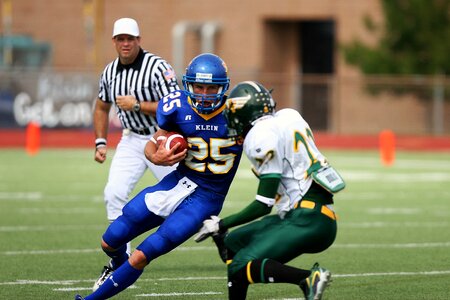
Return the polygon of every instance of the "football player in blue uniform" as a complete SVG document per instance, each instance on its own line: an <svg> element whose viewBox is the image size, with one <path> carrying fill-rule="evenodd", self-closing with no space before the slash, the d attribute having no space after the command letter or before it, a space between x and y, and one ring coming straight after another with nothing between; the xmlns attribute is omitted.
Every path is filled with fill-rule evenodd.
<svg viewBox="0 0 450 300"><path fill-rule="evenodd" d="M220 57L206 52L194 58L187 67L183 80L184 90L178 90L164 97L159 103L157 113L159 129L147 144L145 154L148 159L157 165L172 165L179 162L178 168L155 185L144 189L133 198L123 209L123 214L110 225L102 237L102 249L112 259L109 269L98 281L98 289L86 298L76 294L75 299L107 299L117 294L135 282L149 263L158 257L172 250L187 240L198 231L204 221L212 215L218 215L222 208L223 202L236 172L242 153L242 145L229 138L226 120L222 112L225 107L225 93L230 85L226 65ZM164 147L166 132L176 131L186 137L190 148L175 155L178 144L169 150ZM144 240L129 257L126 251L126 243L143 233L157 227L159 228Z"/></svg>

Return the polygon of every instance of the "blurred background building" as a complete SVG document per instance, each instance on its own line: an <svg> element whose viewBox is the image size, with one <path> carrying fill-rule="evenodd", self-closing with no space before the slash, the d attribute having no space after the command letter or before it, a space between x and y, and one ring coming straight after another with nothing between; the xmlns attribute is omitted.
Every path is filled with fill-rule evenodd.
<svg viewBox="0 0 450 300"><path fill-rule="evenodd" d="M375 45L381 38L364 23L384 24L385 19L382 0L128 0L0 0L0 128L21 128L31 121L36 121L46 128L89 128L92 121L92 105L97 93L98 78L105 65L117 56L111 42L112 27L115 20L122 17L131 17L138 21L141 31L143 48L167 59L174 67L180 79L190 59L202 52L215 52L227 62L233 85L244 80L256 80L274 89L273 94L279 108L292 107L298 109L314 130L335 134L376 134L385 128L404 135L450 135L450 79L448 74L364 74L358 67L347 62L343 53L343 46L357 39L369 45Z"/></svg>

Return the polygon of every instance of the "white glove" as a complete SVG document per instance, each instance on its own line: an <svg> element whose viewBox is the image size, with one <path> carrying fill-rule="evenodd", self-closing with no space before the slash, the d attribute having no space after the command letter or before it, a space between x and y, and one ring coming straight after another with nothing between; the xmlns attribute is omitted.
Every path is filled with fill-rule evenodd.
<svg viewBox="0 0 450 300"><path fill-rule="evenodd" d="M219 234L219 223L221 220L219 217L215 216L211 216L210 219L203 221L203 225L197 234L194 239L196 242L200 242L211 236L214 236Z"/></svg>

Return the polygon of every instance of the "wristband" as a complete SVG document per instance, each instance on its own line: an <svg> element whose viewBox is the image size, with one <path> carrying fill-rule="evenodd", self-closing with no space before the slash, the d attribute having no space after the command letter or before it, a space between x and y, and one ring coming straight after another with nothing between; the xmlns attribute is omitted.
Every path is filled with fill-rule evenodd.
<svg viewBox="0 0 450 300"><path fill-rule="evenodd" d="M97 149L101 147L106 147L107 143L107 142L105 138L97 138L95 141L96 150Z"/></svg>

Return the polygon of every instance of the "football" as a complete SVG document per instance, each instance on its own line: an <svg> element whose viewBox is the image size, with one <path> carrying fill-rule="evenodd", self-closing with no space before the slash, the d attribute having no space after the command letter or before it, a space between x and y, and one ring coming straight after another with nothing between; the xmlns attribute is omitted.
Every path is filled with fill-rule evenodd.
<svg viewBox="0 0 450 300"><path fill-rule="evenodd" d="M165 146L167 150L169 150L174 147L177 143L180 143L180 145L176 151L175 154L176 154L183 151L183 150L188 149L188 143L186 139L180 134L176 132L168 132L166 135L167 140L166 141Z"/></svg>

